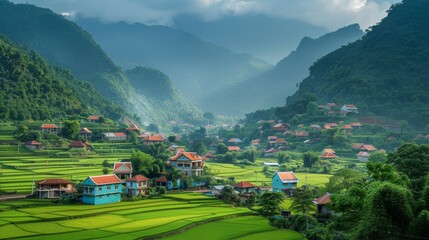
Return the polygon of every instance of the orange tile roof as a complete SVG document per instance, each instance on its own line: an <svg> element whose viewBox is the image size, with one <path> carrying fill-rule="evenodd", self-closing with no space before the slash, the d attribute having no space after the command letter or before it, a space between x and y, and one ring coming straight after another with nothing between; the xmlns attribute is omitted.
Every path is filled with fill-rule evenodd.
<svg viewBox="0 0 429 240"><path fill-rule="evenodd" d="M324 149L322 153L334 153L336 152L332 149Z"/></svg>
<svg viewBox="0 0 429 240"><path fill-rule="evenodd" d="M99 120L100 118L100 116L95 115L91 115L89 116L88 116L87 120Z"/></svg>
<svg viewBox="0 0 429 240"><path fill-rule="evenodd" d="M240 182L234 185L234 187L239 188L253 188L256 186L251 183L246 181L241 181L243 182Z"/></svg>
<svg viewBox="0 0 429 240"><path fill-rule="evenodd" d="M144 137L144 141L164 141L165 139L162 135L158 134L153 134L155 135L151 135Z"/></svg>
<svg viewBox="0 0 429 240"><path fill-rule="evenodd" d="M320 158L329 159L330 159L338 158L339 157L334 154L334 153L324 152L326 153L322 153L320 156Z"/></svg>
<svg viewBox="0 0 429 240"><path fill-rule="evenodd" d="M368 157L371 155L367 152L362 151L357 154L355 155L357 156Z"/></svg>
<svg viewBox="0 0 429 240"><path fill-rule="evenodd" d="M352 126L350 125L345 125L341 128L344 129L352 129Z"/></svg>
<svg viewBox="0 0 429 240"><path fill-rule="evenodd" d="M109 175L92 176L88 177L97 185L102 185L109 184L122 183L122 180L118 178L115 174L107 174Z"/></svg>
<svg viewBox="0 0 429 240"><path fill-rule="evenodd" d="M78 133L92 133L92 131L91 131L87 128L82 128L80 132Z"/></svg>
<svg viewBox="0 0 429 240"><path fill-rule="evenodd" d="M42 124L41 129L58 129L59 127L55 124Z"/></svg>
<svg viewBox="0 0 429 240"><path fill-rule="evenodd" d="M239 146L228 146L228 151L240 151L241 150Z"/></svg>
<svg viewBox="0 0 429 240"><path fill-rule="evenodd" d="M117 132L113 133L115 137L126 137L126 134L122 132Z"/></svg>
<svg viewBox="0 0 429 240"><path fill-rule="evenodd" d="M352 125L350 126L355 127L360 127L363 125L359 122L355 122L350 124Z"/></svg>
<svg viewBox="0 0 429 240"><path fill-rule="evenodd" d="M65 179L57 178L53 178L51 179L45 179L37 182L38 185L46 185L63 184L70 184L73 182Z"/></svg>
<svg viewBox="0 0 429 240"><path fill-rule="evenodd" d="M345 107L349 109L357 109L357 107L355 105L351 104L346 104Z"/></svg>
<svg viewBox="0 0 429 240"><path fill-rule="evenodd" d="M69 143L69 147L76 148L83 147L81 148L86 147L91 146L87 143L82 141L73 141L70 145Z"/></svg>
<svg viewBox="0 0 429 240"><path fill-rule="evenodd" d="M158 178L154 181L157 182L167 182L167 180L165 176L163 176Z"/></svg>
<svg viewBox="0 0 429 240"><path fill-rule="evenodd" d="M42 145L42 144L34 140L30 141L25 142L25 145L35 146L39 146Z"/></svg>
<svg viewBox="0 0 429 240"><path fill-rule="evenodd" d="M115 162L114 165L113 172L116 173L132 173L132 166L131 162Z"/></svg>
<svg viewBox="0 0 429 240"><path fill-rule="evenodd" d="M131 124L126 130L136 131L140 131L139 127L135 124Z"/></svg>
<svg viewBox="0 0 429 240"><path fill-rule="evenodd" d="M326 193L320 197L315 199L314 202L315 204L320 205L324 205L328 203L331 203L331 199L330 198L331 194L330 193Z"/></svg>
<svg viewBox="0 0 429 240"><path fill-rule="evenodd" d="M184 156L191 161L196 161L203 160L202 157L200 157L197 153L193 152L178 152L174 157L170 158L170 161L175 161L182 156Z"/></svg>
<svg viewBox="0 0 429 240"><path fill-rule="evenodd" d="M150 179L142 175L137 175L132 178L125 180L128 182L138 182L147 181Z"/></svg>
<svg viewBox="0 0 429 240"><path fill-rule="evenodd" d="M276 174L279 176L282 181L297 181L298 179L294 173L292 172L277 172Z"/></svg>
<svg viewBox="0 0 429 240"><path fill-rule="evenodd" d="M279 138L274 142L279 143L286 143L286 140L282 138Z"/></svg>

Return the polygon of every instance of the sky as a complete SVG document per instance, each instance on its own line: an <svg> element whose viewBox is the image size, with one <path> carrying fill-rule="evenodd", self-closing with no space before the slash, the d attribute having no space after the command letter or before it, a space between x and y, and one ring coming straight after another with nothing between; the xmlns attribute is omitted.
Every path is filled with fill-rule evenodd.
<svg viewBox="0 0 429 240"><path fill-rule="evenodd" d="M363 30L379 22L382 18L386 16L386 12L392 3L400 2L400 0L12 0L12 2L19 3L28 3L43 7L49 8L58 13L72 17L78 14L84 17L94 17L99 18L106 22L110 22L125 21L131 23L138 22L150 25L165 25L172 26L174 17L179 14L186 14L188 13L200 15L207 21L213 21L221 18L225 16L251 14L263 14L275 17L296 19L332 30L354 23L359 23Z"/></svg>

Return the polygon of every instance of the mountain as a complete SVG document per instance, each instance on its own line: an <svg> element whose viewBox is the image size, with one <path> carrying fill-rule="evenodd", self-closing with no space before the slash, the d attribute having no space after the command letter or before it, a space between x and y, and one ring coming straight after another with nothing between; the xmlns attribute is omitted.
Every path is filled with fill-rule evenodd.
<svg viewBox="0 0 429 240"><path fill-rule="evenodd" d="M75 80L70 73L59 68L49 66L47 62L40 57L33 51L29 52L19 48L6 38L0 35L0 86L0 96L2 100L0 103L0 120L24 120L28 119L39 120L51 119L61 116L80 114L80 115L101 114L112 119L117 120L126 114L120 107L101 97L91 84Z"/></svg>
<svg viewBox="0 0 429 240"><path fill-rule="evenodd" d="M308 70L313 63L318 59L341 46L357 40L362 37L363 33L360 29L358 24L354 24L324 35L316 39L306 37L302 39L297 49L289 54L287 57L278 62L273 69L251 79L220 89L209 96L202 101L201 106L210 111L217 112L228 115L234 115L246 113L260 109L284 105L286 97L292 95L297 89L297 84L308 75Z"/></svg>
<svg viewBox="0 0 429 240"><path fill-rule="evenodd" d="M133 87L140 93L146 96L150 104L158 108L152 110L161 114L163 119L177 120L180 119L186 122L190 122L194 121L202 116L202 112L182 96L174 86L168 76L158 70L151 68L139 66L131 70L125 72ZM163 111L159 111L159 109L163 109Z"/></svg>
<svg viewBox="0 0 429 240"><path fill-rule="evenodd" d="M189 33L164 26L149 26L139 23L129 24L124 22L114 23L103 23L95 19L76 18L76 22L93 35L96 40L107 52L117 64L124 68L129 69L138 66L146 66L158 69L170 76L175 85L186 97L198 103L210 91L223 85L238 82L268 69L271 65L248 54L237 54L228 49L205 41Z"/></svg>
<svg viewBox="0 0 429 240"><path fill-rule="evenodd" d="M156 105L156 101L150 101L150 96L146 96L136 91L136 90L122 70L116 66L103 50L94 40L91 35L76 24L60 15L55 13L48 9L40 8L33 5L25 4L14 4L4 0L0 0L0 34L3 34L14 42L27 48L35 51L45 58L49 63L63 68L70 69L72 74L78 79L92 83L101 95L118 104L136 118L140 118L142 122L155 122L164 123L173 119L164 119L163 116L172 113L164 113L162 108Z"/></svg>
<svg viewBox="0 0 429 240"><path fill-rule="evenodd" d="M271 17L260 14L252 14L229 16L211 21L205 21L200 16L188 14L183 14L176 17L173 21L174 27L191 33L209 42L232 49L237 52L249 53L257 57L265 60L271 63L276 63L295 49L301 39L306 36L314 38L323 35L329 31L325 28L316 26L296 20Z"/></svg>
<svg viewBox="0 0 429 240"><path fill-rule="evenodd" d="M425 0L405 0L400 4L393 5L384 19L378 24L372 27L368 33L360 40L337 50L320 59L310 69L310 75L301 83L298 91L287 101L291 103L307 93L313 93L322 100L356 104L358 108L380 115L396 119L406 120L416 127L423 127L429 124L429 31L429 2Z"/></svg>

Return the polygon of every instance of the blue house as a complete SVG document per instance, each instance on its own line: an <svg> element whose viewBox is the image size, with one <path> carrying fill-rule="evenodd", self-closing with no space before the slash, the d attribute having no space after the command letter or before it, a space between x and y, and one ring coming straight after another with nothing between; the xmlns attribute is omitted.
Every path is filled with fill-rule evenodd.
<svg viewBox="0 0 429 240"><path fill-rule="evenodd" d="M275 192L283 192L287 195L292 195L293 193L293 189L297 187L297 184L299 181L295 174L292 172L276 172L274 176L272 178L272 191Z"/></svg>
<svg viewBox="0 0 429 240"><path fill-rule="evenodd" d="M149 189L149 183L148 185L149 179L142 175L137 175L132 178L130 178L126 180L126 184L125 193L130 196L142 195L146 194L148 187Z"/></svg>
<svg viewBox="0 0 429 240"><path fill-rule="evenodd" d="M90 176L82 183L84 186L82 201L84 203L96 205L116 202L120 202L121 198L122 186L122 180L118 178L115 174L108 174L110 175Z"/></svg>

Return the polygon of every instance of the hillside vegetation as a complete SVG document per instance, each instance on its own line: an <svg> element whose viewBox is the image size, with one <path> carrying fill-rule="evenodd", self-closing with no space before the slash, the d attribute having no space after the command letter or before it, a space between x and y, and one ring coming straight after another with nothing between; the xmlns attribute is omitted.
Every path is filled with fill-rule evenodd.
<svg viewBox="0 0 429 240"><path fill-rule="evenodd" d="M286 97L294 94L297 89L298 83L308 75L308 70L312 64L320 58L332 51L344 45L354 41L362 37L363 33L360 29L358 24L354 24L322 36L316 39L306 37L302 39L296 50L291 53L285 58L278 62L274 69L268 71L262 74L231 86L224 87L213 93L203 100L202 106L210 111L231 115L243 114L265 108L284 105Z"/></svg>
<svg viewBox="0 0 429 240"><path fill-rule="evenodd" d="M0 89L0 96L2 100L0 103L0 119L6 120L45 119L50 119L62 116L80 114L95 114L99 113L114 119L118 119L125 113L118 106L101 97L91 84L77 81L73 77L70 73L59 68L54 68L50 66L33 51L27 52L17 47L5 37L0 37L0 83L2 87Z"/></svg>
<svg viewBox="0 0 429 240"><path fill-rule="evenodd" d="M429 73L429 28L428 24L429 20L429 2L424 0L404 0L403 3L394 5L388 12L388 16L379 23L371 28L362 39L329 54L318 61L310 68L310 76L304 80L296 94L287 101L291 102L295 101L309 92L317 95L322 101L336 101L354 103L363 110L367 110L376 114L407 121L417 127L425 127L429 122L429 87L428 83Z"/></svg>

